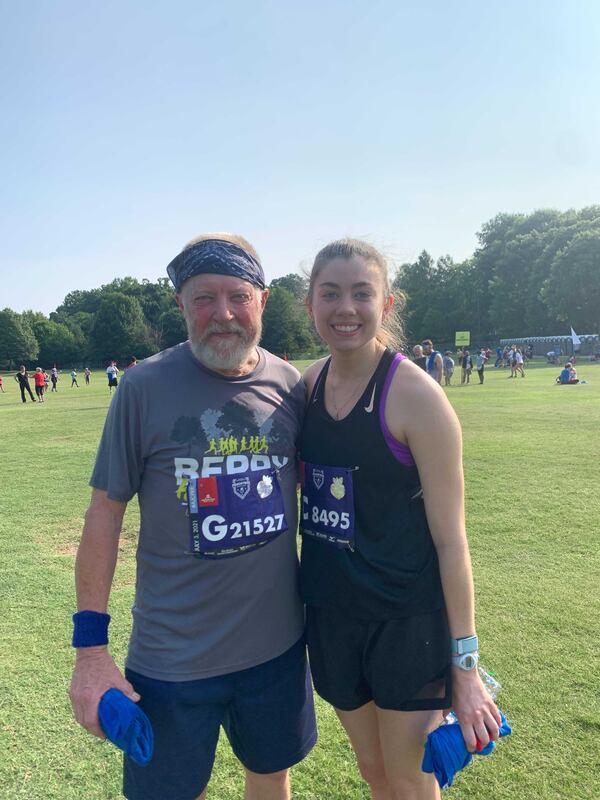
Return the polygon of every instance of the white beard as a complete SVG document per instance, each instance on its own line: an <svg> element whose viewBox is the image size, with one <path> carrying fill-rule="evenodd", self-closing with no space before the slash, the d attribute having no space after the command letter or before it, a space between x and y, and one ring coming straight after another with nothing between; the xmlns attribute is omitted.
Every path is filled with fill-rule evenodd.
<svg viewBox="0 0 600 800"><path fill-rule="evenodd" d="M194 336L188 324L188 334L192 351L195 356L204 366L215 371L224 371L229 372L236 371L249 361L254 352L262 333L262 322L259 318L258 328L252 333L234 323L228 326L210 326L200 337ZM230 343L222 343L218 346L214 347L208 343L211 333L219 332L234 331L240 335Z"/></svg>

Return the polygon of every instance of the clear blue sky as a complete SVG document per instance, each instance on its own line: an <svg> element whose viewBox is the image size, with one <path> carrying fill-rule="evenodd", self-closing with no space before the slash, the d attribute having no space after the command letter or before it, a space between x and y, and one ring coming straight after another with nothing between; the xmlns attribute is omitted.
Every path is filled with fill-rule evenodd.
<svg viewBox="0 0 600 800"><path fill-rule="evenodd" d="M206 230L234 230L251 239L261 255L268 279L298 270L326 241L345 235L366 236L398 262L414 258L421 249L462 259L472 253L480 225L500 211L527 212L540 207L579 207L600 202L600 44L600 4L594 0L421 2L331 0L228 2L171 1L1 0L0 61L1 124L0 243L0 307L53 311L68 291L98 286L120 276L156 279L189 238Z"/></svg>

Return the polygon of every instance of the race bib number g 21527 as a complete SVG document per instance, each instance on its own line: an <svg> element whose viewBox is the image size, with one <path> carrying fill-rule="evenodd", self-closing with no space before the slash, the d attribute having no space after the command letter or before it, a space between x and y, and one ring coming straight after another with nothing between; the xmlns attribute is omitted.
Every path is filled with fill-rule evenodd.
<svg viewBox="0 0 600 800"><path fill-rule="evenodd" d="M352 469L311 464L303 461L302 468L302 487L300 525L301 533L338 547L347 547L353 550L355 521L352 474Z"/></svg>
<svg viewBox="0 0 600 800"><path fill-rule="evenodd" d="M281 492L275 469L261 473L222 475L190 480L187 487L190 524L190 539L191 553L200 558L233 557L267 544L288 528Z"/></svg>

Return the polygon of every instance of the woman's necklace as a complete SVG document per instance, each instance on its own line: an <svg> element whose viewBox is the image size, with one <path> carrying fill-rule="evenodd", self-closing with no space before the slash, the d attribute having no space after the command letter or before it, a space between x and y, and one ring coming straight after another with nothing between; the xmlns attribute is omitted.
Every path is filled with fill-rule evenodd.
<svg viewBox="0 0 600 800"><path fill-rule="evenodd" d="M336 395L336 390L333 379L330 383L331 398L334 409L334 417L336 421L341 419L345 410L350 406L357 401L361 394L365 391L373 376L385 348L379 348L375 354L375 360L366 376L363 375L360 379L354 386L347 398L339 404ZM328 378L334 378L330 368Z"/></svg>
<svg viewBox="0 0 600 800"><path fill-rule="evenodd" d="M364 378L356 385L346 400L339 404L336 395L336 390L332 381L330 385L331 391L331 397L334 408L334 416L336 421L341 418L345 409L358 399L363 392L370 381L372 376L370 374L365 382Z"/></svg>

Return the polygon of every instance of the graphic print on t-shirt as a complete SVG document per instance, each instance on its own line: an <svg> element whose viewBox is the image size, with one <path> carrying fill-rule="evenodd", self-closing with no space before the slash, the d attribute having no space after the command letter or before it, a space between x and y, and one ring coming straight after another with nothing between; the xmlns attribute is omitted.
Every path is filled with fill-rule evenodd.
<svg viewBox="0 0 600 800"><path fill-rule="evenodd" d="M222 409L206 409L200 417L182 416L176 419L171 434L171 440L187 446L187 455L174 458L175 491L182 505L187 507L187 486L190 479L207 478L212 476L253 474L261 471L266 473L283 468L290 460L283 453L293 448L289 432L275 413L267 416L249 408L246 404L230 400Z"/></svg>
<svg viewBox="0 0 600 800"><path fill-rule="evenodd" d="M189 517L192 554L200 558L232 557L264 545L288 528L277 476L290 459L282 454L294 446L284 425L276 423L276 414L264 416L238 402L230 401L221 409L206 409L199 418L183 416L176 419L171 435L172 440L187 446L187 456L174 458L177 497ZM206 507L215 505L213 513L207 513ZM213 487L207 495L204 487Z"/></svg>

